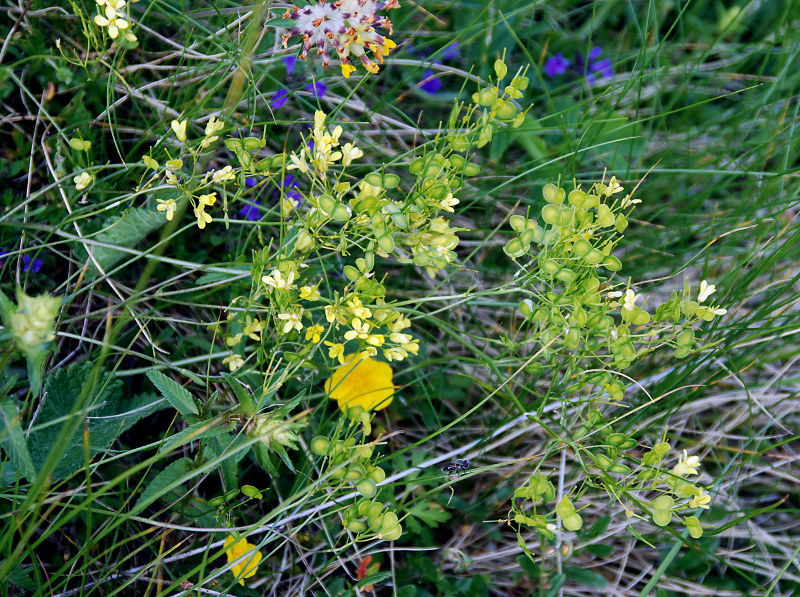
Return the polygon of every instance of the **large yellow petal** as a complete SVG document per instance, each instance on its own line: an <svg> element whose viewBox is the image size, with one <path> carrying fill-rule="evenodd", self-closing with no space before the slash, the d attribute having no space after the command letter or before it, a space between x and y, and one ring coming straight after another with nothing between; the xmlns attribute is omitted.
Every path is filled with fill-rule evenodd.
<svg viewBox="0 0 800 597"><path fill-rule="evenodd" d="M367 410L379 410L389 405L393 399L394 389L392 381L392 368L386 363L378 361L371 358L361 359L358 354L345 355L345 361L343 365L335 370L332 376L325 381L325 390L330 398L337 400L339 407L344 411L351 407L360 406Z"/></svg>

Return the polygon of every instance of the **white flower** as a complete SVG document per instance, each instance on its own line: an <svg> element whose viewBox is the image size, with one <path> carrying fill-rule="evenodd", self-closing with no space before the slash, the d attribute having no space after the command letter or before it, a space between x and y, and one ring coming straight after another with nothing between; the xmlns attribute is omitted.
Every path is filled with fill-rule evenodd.
<svg viewBox="0 0 800 597"><path fill-rule="evenodd" d="M303 312L302 308L296 311L278 314L278 319L285 321L283 329L282 328L283 333L289 333L292 329L296 329L299 333L303 328L303 325L301 319Z"/></svg>
<svg viewBox="0 0 800 597"><path fill-rule="evenodd" d="M300 156L297 156L294 152L289 156L292 163L287 166L287 170L291 170L296 169L300 170L303 174L308 174L309 170L309 166L305 158L305 148L303 148L300 153Z"/></svg>
<svg viewBox="0 0 800 597"><path fill-rule="evenodd" d="M715 285L709 285L706 280L703 280L700 285L700 289L698 297L698 302L701 303L703 302L711 295L716 291Z"/></svg>
<svg viewBox="0 0 800 597"><path fill-rule="evenodd" d="M623 292L619 291L612 291L607 293L607 296L612 299L619 298L623 296Z"/></svg>
<svg viewBox="0 0 800 597"><path fill-rule="evenodd" d="M266 285L278 290L286 290L293 289L294 285L293 283L295 275L293 271L290 271L286 279L284 279L281 271L276 269L268 275L263 276L262 280Z"/></svg>
<svg viewBox="0 0 800 597"><path fill-rule="evenodd" d="M727 313L727 309L714 307L710 307L709 310L712 313L717 316L725 315Z"/></svg>
<svg viewBox="0 0 800 597"><path fill-rule="evenodd" d="M628 311L632 311L635 307L635 303L639 296L630 288L626 290L623 301L623 309Z"/></svg>
<svg viewBox="0 0 800 597"><path fill-rule="evenodd" d="M459 204L459 200L452 195L452 193L448 193L448 195L440 203L440 207L446 211L451 212L449 213L454 213L453 206Z"/></svg>

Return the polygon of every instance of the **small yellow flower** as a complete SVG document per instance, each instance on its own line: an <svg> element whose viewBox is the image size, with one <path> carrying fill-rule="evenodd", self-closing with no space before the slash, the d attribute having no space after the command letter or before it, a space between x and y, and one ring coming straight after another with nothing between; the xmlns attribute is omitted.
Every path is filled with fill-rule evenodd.
<svg viewBox="0 0 800 597"><path fill-rule="evenodd" d="M349 78L351 74L357 70L356 67L350 64L346 64L342 63L341 66L342 74L345 78Z"/></svg>
<svg viewBox="0 0 800 597"><path fill-rule="evenodd" d="M212 181L216 184L223 183L235 179L236 177L232 172L232 166L228 165L220 170L213 172L212 177Z"/></svg>
<svg viewBox="0 0 800 597"><path fill-rule="evenodd" d="M362 340L366 340L368 336L370 328L369 323L363 322L358 318L354 318L351 323L352 329L345 333L345 339L349 340L353 340L357 338Z"/></svg>
<svg viewBox="0 0 800 597"><path fill-rule="evenodd" d="M158 204L157 209L159 211L166 211L166 216L168 221L172 221L175 212L177 208L176 202L172 199L167 200L157 199Z"/></svg>
<svg viewBox="0 0 800 597"><path fill-rule="evenodd" d="M317 301L322 297L316 285L314 287L306 285L306 286L301 287L299 297L304 300Z"/></svg>
<svg viewBox="0 0 800 597"><path fill-rule="evenodd" d="M249 315L246 318L246 324L243 330L244 335L246 335L251 339L255 341L260 341L261 339L259 335L264 329L264 323L258 319L253 320Z"/></svg>
<svg viewBox="0 0 800 597"><path fill-rule="evenodd" d="M187 120L180 121L178 120L173 120L171 123L171 127L179 141L184 142L186 141L186 132Z"/></svg>
<svg viewBox="0 0 800 597"><path fill-rule="evenodd" d="M345 167L350 165L353 161L362 157L363 155L363 151L354 145L355 144L347 143L342 147L342 154L343 156L342 163Z"/></svg>
<svg viewBox="0 0 800 597"><path fill-rule="evenodd" d="M673 467L672 472L675 476L684 477L698 474L697 468L700 466L700 459L696 456L688 456L686 450L684 449L682 454L679 458L679 462Z"/></svg>
<svg viewBox="0 0 800 597"><path fill-rule="evenodd" d="M352 311L354 316L361 319L368 319L372 317L372 313L370 309L364 307L362 301L357 297L356 297L348 302L348 306Z"/></svg>
<svg viewBox="0 0 800 597"><path fill-rule="evenodd" d="M706 493L701 491L699 495L695 495L689 502L689 507L693 508L697 508L710 509L709 505L711 501L710 495Z"/></svg>
<svg viewBox="0 0 800 597"><path fill-rule="evenodd" d="M206 206L211 206L215 204L216 198L216 194L214 191L213 193L200 195L198 198L199 205L203 208Z"/></svg>
<svg viewBox="0 0 800 597"><path fill-rule="evenodd" d="M168 170L166 173L166 180L167 184L174 185L180 184L179 183L179 181L176 175L172 172Z"/></svg>
<svg viewBox="0 0 800 597"><path fill-rule="evenodd" d="M379 410L388 406L392 402L394 391L394 386L392 382L392 368L387 364L368 357L362 359L360 354L345 355L343 365L336 369L330 378L325 381L325 390L330 398L337 400L339 408L345 413L349 407L360 406L367 410ZM336 345L332 345L329 354L334 351Z"/></svg>
<svg viewBox="0 0 800 597"><path fill-rule="evenodd" d="M321 339L321 335L324 329L321 325L317 324L310 327L306 330L305 339L306 341L310 341L314 343L318 343Z"/></svg>
<svg viewBox="0 0 800 597"><path fill-rule="evenodd" d="M329 346L328 356L331 358L336 358L339 360L340 364L344 364L345 359L344 356L344 348L343 344L339 343L333 343L328 341L324 341L325 345Z"/></svg>
<svg viewBox="0 0 800 597"><path fill-rule="evenodd" d="M201 230L205 228L208 223L212 222L212 217L204 211L204 205L200 204L199 206L194 208L194 214L198 221L198 226Z"/></svg>
<svg viewBox="0 0 800 597"><path fill-rule="evenodd" d="M172 159L168 161L167 160L166 165L169 170L173 170L175 171L180 170L183 166L183 161L180 159Z"/></svg>
<svg viewBox="0 0 800 597"><path fill-rule="evenodd" d="M76 189L80 191L83 190L89 186L93 179L92 175L86 172L83 172L72 179L76 186Z"/></svg>
<svg viewBox="0 0 800 597"><path fill-rule="evenodd" d="M235 354L232 354L222 360L223 364L227 364L229 367L231 372L234 372L240 368L245 362L243 358L239 355Z"/></svg>
<svg viewBox="0 0 800 597"><path fill-rule="evenodd" d="M239 584L245 585L244 580L255 575L259 564L262 558L262 554L258 551L253 551L256 546L247 542L244 538L237 539L230 535L226 539L224 545L225 552L229 563L238 562L232 566L231 571L238 580Z"/></svg>

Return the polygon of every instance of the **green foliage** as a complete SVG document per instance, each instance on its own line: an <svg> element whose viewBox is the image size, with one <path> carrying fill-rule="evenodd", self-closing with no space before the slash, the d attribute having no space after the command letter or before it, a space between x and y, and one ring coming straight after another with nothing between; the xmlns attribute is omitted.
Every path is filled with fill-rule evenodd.
<svg viewBox="0 0 800 597"><path fill-rule="evenodd" d="M175 409L185 417L200 414L191 393L174 381L159 371L152 370L147 372L147 377L159 391Z"/></svg>
<svg viewBox="0 0 800 597"><path fill-rule="evenodd" d="M20 415L14 400L9 397L5 397L0 400L0 439L0 444L13 465L22 477L31 482L35 476L36 472L20 423ZM4 476L14 476L9 474L4 470Z"/></svg>

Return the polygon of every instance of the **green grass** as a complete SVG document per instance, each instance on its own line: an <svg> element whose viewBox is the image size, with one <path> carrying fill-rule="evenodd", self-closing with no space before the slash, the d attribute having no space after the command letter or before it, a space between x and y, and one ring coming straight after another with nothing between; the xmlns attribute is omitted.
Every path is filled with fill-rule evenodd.
<svg viewBox="0 0 800 597"><path fill-rule="evenodd" d="M324 72L314 55L294 68L296 91L278 111L271 95L286 85L285 52L274 27L258 28L242 4L164 1L130 5L138 46L111 52L88 44L72 6L54 7L34 0L24 16L17 7L3 9L0 89L3 193L0 214L1 290L64 297L43 371L44 391L38 395L5 319L0 360L0 595L358 594L356 569L368 554L378 563L377 595L575 595L588 593L792 595L799 587L798 530L798 266L800 2L783 2L453 2L409 3L390 13L398 47L375 76L343 79L336 64ZM281 310L255 295L293 231L282 218L274 182L260 196L263 219L251 222L238 211L257 192L237 182L216 187L215 221L202 232L184 203L168 225L155 200L172 198L170 187L142 188L150 175L140 162L151 146L160 164L178 148L169 122L186 117L189 139L201 138L210 114L227 122L220 139L198 162L198 172L239 163L227 139L250 135L266 140L259 158L296 150L319 108L365 151L350 183L381 169L401 174L403 192L413 184L408 163L433 147L457 97L467 102L504 52L510 73L530 63L522 106L533 105L520 128L498 131L489 145L471 150L480 175L466 178L450 224L459 231L458 263L429 278L421 267L375 258L388 301L410 319L420 354L392 364L397 391L392 405L376 413L365 441L380 439L367 466L380 466L386 477L375 498L399 516L404 531L400 540L355 542L343 526L357 494L335 477L358 459L352 455L331 467L311 449L315 435L343 439L355 433L322 388L334 365L324 345L307 355L305 335L280 340L274 321L249 348L246 366L230 374L227 313L252 313L268 321ZM640 357L628 369L621 401L576 390L572 376L582 368L563 347L548 364L539 357L540 333L518 310L520 298L540 296L541 278L527 256L512 262L502 249L513 236L509 216L540 213L545 183L597 182L614 174L641 199L615 253L625 266L611 281L643 293L649 313L686 284L709 280L727 313L698 330L698 350L678 360L671 345ZM703 460L698 480L713 496L703 536L693 540L676 518L665 528L627 515L609 493L621 479L603 475L588 459L604 446L603 424L638 441L623 457L630 467L666 435L672 447L666 470L683 449ZM584 524L550 542L534 529L513 523L513 494L534 473L547 473L559 498L572 492ZM596 46L612 61L614 75L595 85L584 85L582 73L549 78L544 65L558 51L569 59ZM317 248L307 259L324 292L345 291L343 268L363 253L365 242L352 238L351 256ZM245 588L234 580L221 547L231 528L247 536L264 558ZM254 413L269 414L296 437L284 448L268 447L251 434ZM573 436L592 406L606 419L584 439ZM446 477L437 465L465 457L473 466L459 477ZM77 191L72 178L88 167L96 179L85 193ZM418 87L428 68L443 87L433 95ZM328 85L321 99L302 88L313 78ZM68 139L78 136L93 143L88 153L70 148ZM87 20L97 9L88 1L74 5ZM40 272L26 271L26 260L41 259ZM444 56L453 41L459 42L458 57ZM284 8L268 8L267 19L281 17ZM154 385L157 370L173 381Z"/></svg>

